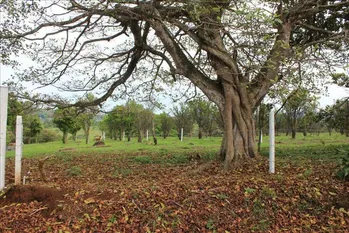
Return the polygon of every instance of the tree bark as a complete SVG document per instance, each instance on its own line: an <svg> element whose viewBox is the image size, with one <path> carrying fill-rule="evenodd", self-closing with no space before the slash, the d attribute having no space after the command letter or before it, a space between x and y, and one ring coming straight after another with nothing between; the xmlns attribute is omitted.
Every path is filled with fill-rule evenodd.
<svg viewBox="0 0 349 233"><path fill-rule="evenodd" d="M226 169L230 167L230 165L234 165L238 163L247 159L255 157L257 155L256 150L254 122L253 115L248 113L252 113L252 109L248 106L242 105L243 101L240 101L239 96L232 86L225 85L224 92L225 90L225 99L224 108L220 110L222 118L224 125L224 134L221 147L220 153L219 155L220 159L224 161L224 166Z"/></svg>
<svg viewBox="0 0 349 233"><path fill-rule="evenodd" d="M199 127L198 138L201 139L202 139L202 131L201 127Z"/></svg>
<svg viewBox="0 0 349 233"><path fill-rule="evenodd" d="M85 143L88 144L89 144L89 138L90 132L90 128L89 125L86 129L85 134Z"/></svg>
<svg viewBox="0 0 349 233"><path fill-rule="evenodd" d="M63 136L62 140L63 144L66 144L67 142L68 136L68 132L63 132Z"/></svg>
<svg viewBox="0 0 349 233"><path fill-rule="evenodd" d="M141 132L142 131L138 130L138 142L141 143L142 141L142 137Z"/></svg>

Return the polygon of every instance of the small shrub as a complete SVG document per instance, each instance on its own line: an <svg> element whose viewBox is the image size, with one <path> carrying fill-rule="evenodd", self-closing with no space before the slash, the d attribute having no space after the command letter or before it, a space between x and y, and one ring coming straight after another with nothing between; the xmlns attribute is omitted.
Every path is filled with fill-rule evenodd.
<svg viewBox="0 0 349 233"><path fill-rule="evenodd" d="M214 220L210 219L207 221L206 228L209 230L215 230L215 224Z"/></svg>
<svg viewBox="0 0 349 233"><path fill-rule="evenodd" d="M137 156L133 158L134 161L142 164L148 164L152 163L152 158L149 156Z"/></svg>
<svg viewBox="0 0 349 233"><path fill-rule="evenodd" d="M339 152L344 152L344 156L342 157L339 166L338 164L339 169L336 174L336 176L342 180L348 180L349 178L349 151L342 151L342 150Z"/></svg>
<svg viewBox="0 0 349 233"><path fill-rule="evenodd" d="M248 194L246 195L254 193L256 190L256 189L251 188L247 187L246 189L245 187L245 194Z"/></svg>
<svg viewBox="0 0 349 233"><path fill-rule="evenodd" d="M172 155L172 156L168 158L166 162L172 164L184 164L189 162L189 161L186 155L182 154L176 154Z"/></svg>
<svg viewBox="0 0 349 233"><path fill-rule="evenodd" d="M313 170L310 168L311 169L306 169L303 174L305 178L306 176L306 178L313 174Z"/></svg>
<svg viewBox="0 0 349 233"><path fill-rule="evenodd" d="M57 141L61 139L61 137L60 133L47 129L45 129L40 133L39 138L39 142L48 142Z"/></svg>
<svg viewBox="0 0 349 233"><path fill-rule="evenodd" d="M72 166L71 168L67 170L68 175L71 176L80 176L82 172L81 173L81 168L78 166Z"/></svg>

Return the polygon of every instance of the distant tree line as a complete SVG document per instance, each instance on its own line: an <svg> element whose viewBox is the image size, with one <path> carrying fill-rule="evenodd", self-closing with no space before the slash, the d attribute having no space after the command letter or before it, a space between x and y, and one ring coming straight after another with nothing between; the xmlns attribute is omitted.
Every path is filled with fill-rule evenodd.
<svg viewBox="0 0 349 233"><path fill-rule="evenodd" d="M53 110L44 110L28 101L20 101L10 93L8 108L8 142L15 142L16 115L23 116L24 136L24 143L33 143L55 141L60 137L65 144L70 133L72 140L76 140L77 134L82 129L84 133L85 143L89 143L91 126L95 125L111 139L116 140L126 140L130 141L132 137L136 137L139 143L148 135L157 144L157 137L176 137L180 139L182 129L185 136L196 136L200 139L204 137L222 136L224 125L217 107L211 102L204 98L197 98L174 106L167 112L156 114L153 109L131 100L123 105L117 105L108 113L101 116L99 108L95 106L82 109L75 107L64 107ZM331 135L333 131L349 136L349 99L345 98L322 109L318 108L318 99L310 92L304 89L295 90L287 99L282 100L282 106L278 109L276 104L275 126L276 134L279 135L283 133L293 138L299 133L306 137L310 133L318 133L326 131ZM262 103L254 114L256 125L255 129L260 141L263 134L268 134L268 121L271 104ZM92 101L95 97L89 93L82 101ZM52 128L57 127L62 133L62 137Z"/></svg>
<svg viewBox="0 0 349 233"><path fill-rule="evenodd" d="M155 114L152 108L147 108L141 104L137 103L133 100L128 101L125 105L118 105L114 107L110 113L106 114L104 118L99 124L100 129L106 132L106 135L111 138L117 140L122 140L124 136L129 142L134 135L140 143L147 133L154 138L157 134L165 139L170 136L176 136L180 139L182 128L185 135L193 136L196 128L198 138L221 135L223 125L218 110L215 105L207 100L200 98L176 105L168 112L163 112L159 114Z"/></svg>

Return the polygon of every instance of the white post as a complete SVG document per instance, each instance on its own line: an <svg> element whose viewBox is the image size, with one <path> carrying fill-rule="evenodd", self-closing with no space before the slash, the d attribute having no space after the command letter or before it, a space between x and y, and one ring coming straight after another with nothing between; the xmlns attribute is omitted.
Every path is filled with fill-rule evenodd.
<svg viewBox="0 0 349 233"><path fill-rule="evenodd" d="M148 130L146 132L146 139L148 142L149 137Z"/></svg>
<svg viewBox="0 0 349 233"><path fill-rule="evenodd" d="M273 107L270 111L269 116L269 173L275 173L275 131L274 118L275 118L274 114L274 110Z"/></svg>
<svg viewBox="0 0 349 233"><path fill-rule="evenodd" d="M105 131L102 131L101 141L105 141Z"/></svg>
<svg viewBox="0 0 349 233"><path fill-rule="evenodd" d="M183 141L183 128L181 128L181 141Z"/></svg>
<svg viewBox="0 0 349 233"><path fill-rule="evenodd" d="M263 133L261 132L260 144L261 143L263 143Z"/></svg>
<svg viewBox="0 0 349 233"><path fill-rule="evenodd" d="M125 130L123 133L122 140L125 141Z"/></svg>
<svg viewBox="0 0 349 233"><path fill-rule="evenodd" d="M23 131L22 116L17 116L16 121L16 139L15 158L15 185L20 185L21 181L21 164L22 154L23 136Z"/></svg>
<svg viewBox="0 0 349 233"><path fill-rule="evenodd" d="M7 121L7 117L8 97L8 87L0 86L0 191L4 189L5 185L5 166L6 146L6 141Z"/></svg>

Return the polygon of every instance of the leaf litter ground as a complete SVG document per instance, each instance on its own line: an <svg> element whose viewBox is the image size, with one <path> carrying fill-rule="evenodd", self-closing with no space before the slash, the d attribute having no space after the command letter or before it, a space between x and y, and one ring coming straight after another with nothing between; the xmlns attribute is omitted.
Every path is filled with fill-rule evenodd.
<svg viewBox="0 0 349 233"><path fill-rule="evenodd" d="M349 184L334 178L335 164L306 160L296 163L285 160L277 164L277 174L272 175L268 174L268 163L263 157L251 165L242 166L230 172L223 172L220 164L215 162L188 161L187 163L154 163L140 158L144 155L105 155L54 156L45 162L45 171L48 182L42 182L37 167L38 159L23 159L23 172L28 175L29 185L10 187L0 201L0 232L349 232ZM14 164L13 159L7 159L7 183L13 182Z"/></svg>

